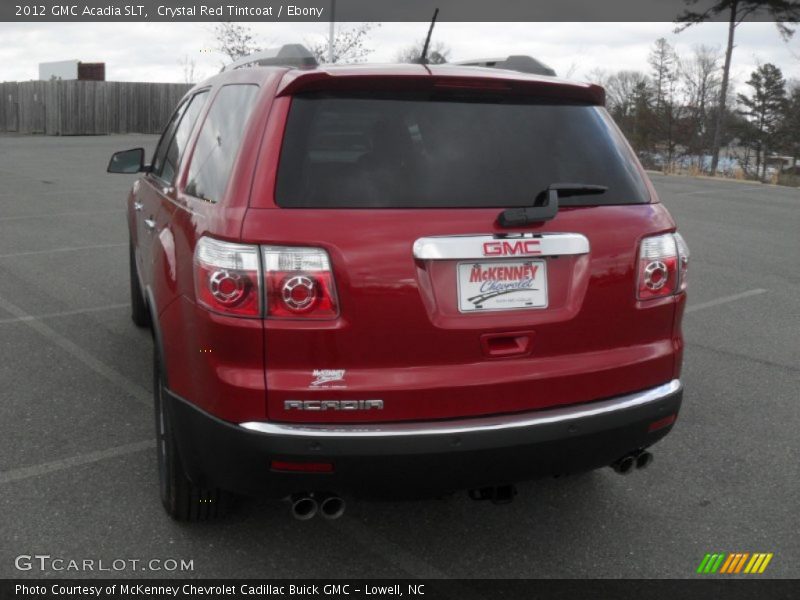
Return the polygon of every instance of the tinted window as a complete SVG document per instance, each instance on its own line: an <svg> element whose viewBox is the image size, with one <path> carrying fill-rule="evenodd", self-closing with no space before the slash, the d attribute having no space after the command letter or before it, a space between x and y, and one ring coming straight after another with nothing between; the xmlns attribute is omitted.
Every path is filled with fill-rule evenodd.
<svg viewBox="0 0 800 600"><path fill-rule="evenodd" d="M225 190L243 135L244 129L253 105L259 87L252 85L229 85L223 87L217 95L200 131L194 151L189 171L186 192L194 196L214 202L220 200Z"/></svg>
<svg viewBox="0 0 800 600"><path fill-rule="evenodd" d="M160 176L163 166L164 160L168 147L169 142L174 134L176 128L179 122L181 117L188 106L188 102L183 102L176 110L173 114L159 141L152 161L151 172Z"/></svg>
<svg viewBox="0 0 800 600"><path fill-rule="evenodd" d="M208 91L199 93L192 97L179 122L165 156L161 166L160 177L169 183L173 183L181 157L182 157L191 133L208 95Z"/></svg>
<svg viewBox="0 0 800 600"><path fill-rule="evenodd" d="M401 98L368 98L307 95L293 98L283 143L276 189L277 204L288 207L501 207L531 205L538 194L552 183L580 183L608 186L605 195L564 198L562 204L621 204L649 202L649 195L630 152L605 110L596 106L555 104Z"/></svg>

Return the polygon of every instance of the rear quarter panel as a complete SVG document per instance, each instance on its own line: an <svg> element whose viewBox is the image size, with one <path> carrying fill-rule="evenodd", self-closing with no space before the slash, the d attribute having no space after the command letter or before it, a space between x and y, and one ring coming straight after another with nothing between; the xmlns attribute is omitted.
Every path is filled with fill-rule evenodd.
<svg viewBox="0 0 800 600"><path fill-rule="evenodd" d="M150 284L154 290L170 388L173 392L221 418L234 422L265 417L264 398L263 324L257 319L240 319L213 314L195 304L193 261L194 249L199 238L206 235L229 241L239 241L262 139L271 108L275 88L283 72L277 69L266 74L262 70L243 69L223 76L212 88L210 101L199 118L178 173L176 191L162 209L170 214L158 236L159 241L154 258L154 277ZM192 197L184 192L197 135L221 85L257 83L261 89L248 124L223 200L212 203Z"/></svg>

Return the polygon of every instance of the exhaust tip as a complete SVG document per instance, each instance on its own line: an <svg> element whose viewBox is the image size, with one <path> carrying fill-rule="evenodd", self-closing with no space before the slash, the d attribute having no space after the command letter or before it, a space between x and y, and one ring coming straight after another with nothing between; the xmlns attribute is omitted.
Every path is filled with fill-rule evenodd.
<svg viewBox="0 0 800 600"><path fill-rule="evenodd" d="M291 513L294 518L298 520L311 520L318 512L318 505L315 499L308 495L300 495L302 496L293 497L291 504Z"/></svg>
<svg viewBox="0 0 800 600"><path fill-rule="evenodd" d="M653 454L648 451L643 451L637 455L636 460L636 469L643 469L647 467L652 463L653 459Z"/></svg>
<svg viewBox="0 0 800 600"><path fill-rule="evenodd" d="M495 489L495 494L492 500L493 504L507 504L511 503L517 494L517 490L515 486L510 484L499 486Z"/></svg>
<svg viewBox="0 0 800 600"><path fill-rule="evenodd" d="M470 499L477 501L484 501L488 500L495 504L505 504L510 503L517 494L517 490L515 486L511 484L486 487L467 490Z"/></svg>
<svg viewBox="0 0 800 600"><path fill-rule="evenodd" d="M320 513L324 518L332 520L342 517L346 508L346 503L341 497L334 495L330 495L323 499L320 504Z"/></svg>
<svg viewBox="0 0 800 600"><path fill-rule="evenodd" d="M611 465L614 471L622 475L627 475L631 473L634 468L636 464L636 460L633 455L627 455L617 461Z"/></svg>

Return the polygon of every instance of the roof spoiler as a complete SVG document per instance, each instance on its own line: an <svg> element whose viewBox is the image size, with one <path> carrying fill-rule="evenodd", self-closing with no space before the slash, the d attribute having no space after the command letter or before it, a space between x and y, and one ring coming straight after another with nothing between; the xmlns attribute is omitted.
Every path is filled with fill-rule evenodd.
<svg viewBox="0 0 800 600"><path fill-rule="evenodd" d="M465 69L451 74L438 69L421 68L414 72L406 72L401 76L393 76L377 70L362 69L340 72L318 69L290 71L284 75L275 94L280 97L304 93L327 92L371 92L380 91L403 92L430 92L445 90L478 90L499 91L518 96L526 96L600 105L605 105L605 91L600 85L565 81L554 78L512 76L476 70L472 73L464 74Z"/></svg>
<svg viewBox="0 0 800 600"><path fill-rule="evenodd" d="M465 66L476 66L511 70L526 73L549 76L556 76L555 70L538 60L530 56L520 55L512 55L505 58L483 59L476 59L449 63L451 64Z"/></svg>
<svg viewBox="0 0 800 600"><path fill-rule="evenodd" d="M280 66L306 68L312 68L318 66L318 62L314 56L306 47L301 44L286 44L278 48L274 48L258 51L240 58L222 68L221 72L229 71L241 68L253 66Z"/></svg>

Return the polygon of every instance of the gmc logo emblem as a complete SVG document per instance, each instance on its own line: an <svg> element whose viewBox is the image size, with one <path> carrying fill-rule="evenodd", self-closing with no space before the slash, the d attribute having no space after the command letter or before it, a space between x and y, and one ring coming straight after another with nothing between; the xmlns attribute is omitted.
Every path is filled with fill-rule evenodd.
<svg viewBox="0 0 800 600"><path fill-rule="evenodd" d="M484 256L530 255L536 255L541 253L539 240L528 240L526 241L517 241L513 242L503 241L499 241L487 242L483 244L483 252Z"/></svg>

